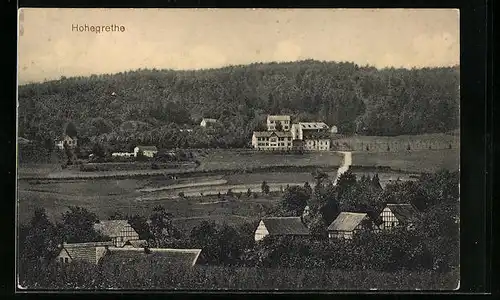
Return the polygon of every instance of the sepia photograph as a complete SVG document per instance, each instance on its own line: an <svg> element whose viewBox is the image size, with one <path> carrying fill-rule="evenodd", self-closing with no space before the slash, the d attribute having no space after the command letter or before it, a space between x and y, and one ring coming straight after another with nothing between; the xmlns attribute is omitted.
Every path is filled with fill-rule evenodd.
<svg viewBox="0 0 500 300"><path fill-rule="evenodd" d="M23 291L147 290L176 291L450 291L460 287L460 13L458 9L147 9L21 8L18 12L16 254L16 289Z"/></svg>

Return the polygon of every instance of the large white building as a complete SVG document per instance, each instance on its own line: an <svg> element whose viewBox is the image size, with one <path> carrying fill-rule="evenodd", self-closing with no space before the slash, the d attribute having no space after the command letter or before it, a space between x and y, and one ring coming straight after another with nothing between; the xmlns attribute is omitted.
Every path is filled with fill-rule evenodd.
<svg viewBox="0 0 500 300"><path fill-rule="evenodd" d="M259 132L254 132L252 138L252 145L255 149L260 150L288 150L292 149L292 136L291 132L287 131L261 131Z"/></svg>
<svg viewBox="0 0 500 300"><path fill-rule="evenodd" d="M330 135L329 126L323 122L300 122L296 124L292 124L291 130L293 138L293 140L303 140L303 149L307 151L328 151L330 148Z"/></svg>
<svg viewBox="0 0 500 300"><path fill-rule="evenodd" d="M276 129L276 125L281 122L282 130L283 131L289 131L291 127L291 119L289 115L268 115L267 120L267 127L268 131L275 131Z"/></svg>

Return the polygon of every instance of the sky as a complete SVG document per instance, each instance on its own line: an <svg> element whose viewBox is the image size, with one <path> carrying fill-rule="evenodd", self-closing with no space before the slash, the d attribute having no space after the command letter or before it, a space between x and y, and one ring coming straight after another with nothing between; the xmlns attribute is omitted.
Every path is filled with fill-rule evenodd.
<svg viewBox="0 0 500 300"><path fill-rule="evenodd" d="M311 59L326 61L347 61L362 65L371 65L378 68L391 67L413 68L458 65L460 52L459 31L459 11L452 9L221 9L84 9L24 8L19 10L18 64L18 84L57 79L61 77L86 76L93 74L109 74L142 68L171 69L193 69L214 68L258 62L278 62ZM100 26L113 25L124 26L124 31L104 32L76 31L71 29L75 26Z"/></svg>

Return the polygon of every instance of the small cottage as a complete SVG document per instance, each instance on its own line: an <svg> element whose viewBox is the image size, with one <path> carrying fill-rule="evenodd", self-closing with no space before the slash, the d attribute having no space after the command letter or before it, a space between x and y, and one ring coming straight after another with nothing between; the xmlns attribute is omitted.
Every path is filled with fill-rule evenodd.
<svg viewBox="0 0 500 300"><path fill-rule="evenodd" d="M156 146L138 146L134 148L134 156L137 157L138 153L141 152L144 156L152 158L158 153L158 150Z"/></svg>
<svg viewBox="0 0 500 300"><path fill-rule="evenodd" d="M203 118L201 122L200 121L200 126L203 127L209 127L207 126L212 125L218 122L216 121L218 120L211 118Z"/></svg>
<svg viewBox="0 0 500 300"><path fill-rule="evenodd" d="M69 263L73 261L85 261L94 264L98 264L101 258L105 256L108 250L108 248L114 246L113 242L89 242L85 243L63 243L63 244L59 253L55 259L58 262L65 263Z"/></svg>
<svg viewBox="0 0 500 300"><path fill-rule="evenodd" d="M383 210L380 215L382 222L381 229L389 229L394 228L400 226L404 226L408 229L411 229L413 226L413 219L418 216L418 211L410 204L387 204Z"/></svg>
<svg viewBox="0 0 500 300"><path fill-rule="evenodd" d="M308 236L309 232L308 228L304 225L300 217L272 217L268 218L263 218L260 222L255 232L255 241L260 241L265 237L269 235L274 236Z"/></svg>
<svg viewBox="0 0 500 300"><path fill-rule="evenodd" d="M366 213L345 212L341 212L337 217L330 225L327 230L329 238L337 238L352 239L355 234L361 231L368 230L372 230L370 225L371 220Z"/></svg>
<svg viewBox="0 0 500 300"><path fill-rule="evenodd" d="M62 139L55 142L55 147L63 151L66 144L68 148L76 148L77 146L77 137L71 137L68 135L64 135Z"/></svg>
<svg viewBox="0 0 500 300"><path fill-rule="evenodd" d="M103 220L98 223L94 224L94 229L98 232L105 236L110 237L115 247L122 247L129 241L135 241L139 240L139 235L132 227L127 220Z"/></svg>

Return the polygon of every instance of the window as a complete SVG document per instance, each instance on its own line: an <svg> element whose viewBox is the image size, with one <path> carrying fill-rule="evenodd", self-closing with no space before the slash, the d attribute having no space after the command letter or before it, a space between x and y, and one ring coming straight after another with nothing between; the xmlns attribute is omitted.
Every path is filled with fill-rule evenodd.
<svg viewBox="0 0 500 300"><path fill-rule="evenodd" d="M397 223L393 222L391 223L391 227L395 227L395 224Z"/></svg>
<svg viewBox="0 0 500 300"><path fill-rule="evenodd" d="M63 263L64 262L64 258L62 257L60 257L60 262Z"/></svg>
<svg viewBox="0 0 500 300"><path fill-rule="evenodd" d="M64 258L64 262L67 263L69 262L69 258L65 257L67 258Z"/></svg>

